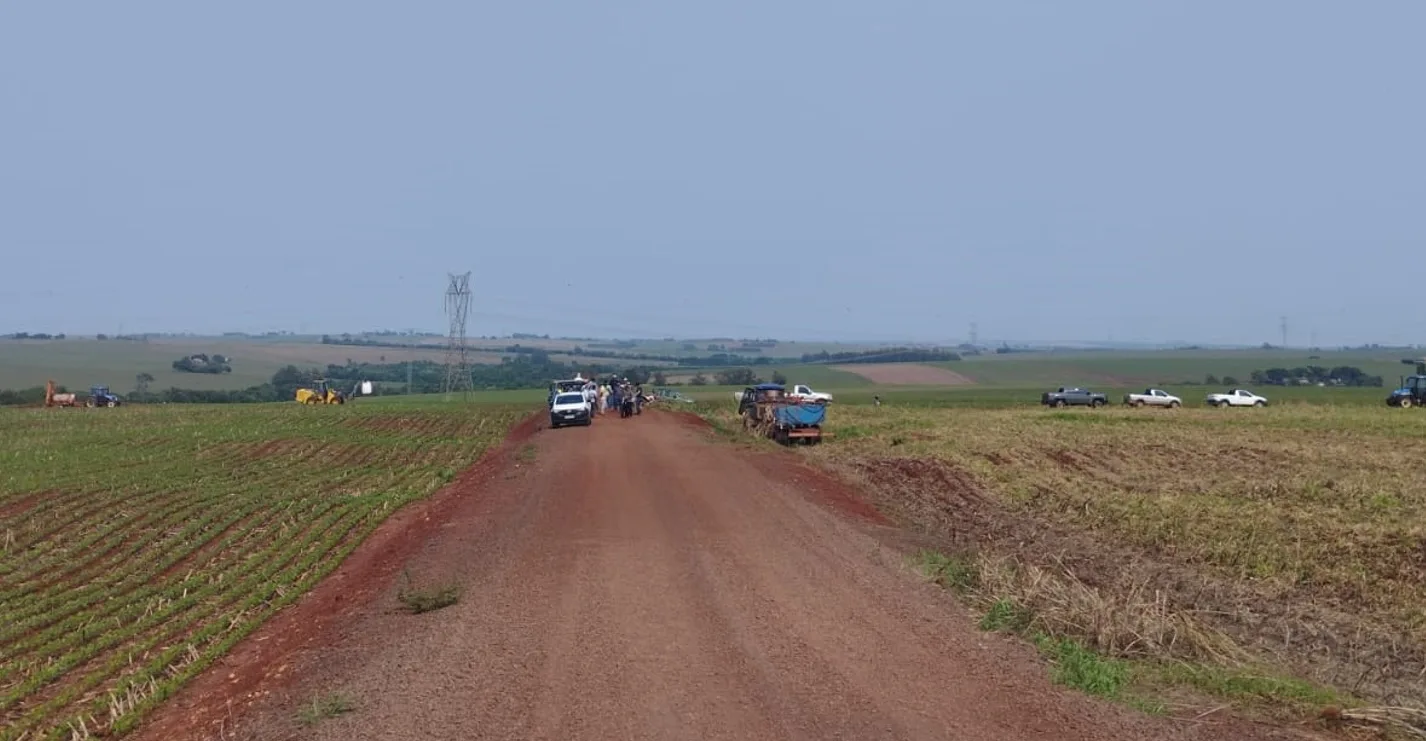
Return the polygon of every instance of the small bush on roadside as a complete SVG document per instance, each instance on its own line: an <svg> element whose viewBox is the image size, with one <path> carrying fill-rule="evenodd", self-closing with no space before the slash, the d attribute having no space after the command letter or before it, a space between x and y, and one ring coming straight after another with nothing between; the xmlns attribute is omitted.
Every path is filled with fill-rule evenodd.
<svg viewBox="0 0 1426 741"><path fill-rule="evenodd" d="M326 695L314 697L311 703L303 706L298 715L298 721L305 726L313 726L325 719L354 711L356 707L354 701L339 692Z"/></svg>

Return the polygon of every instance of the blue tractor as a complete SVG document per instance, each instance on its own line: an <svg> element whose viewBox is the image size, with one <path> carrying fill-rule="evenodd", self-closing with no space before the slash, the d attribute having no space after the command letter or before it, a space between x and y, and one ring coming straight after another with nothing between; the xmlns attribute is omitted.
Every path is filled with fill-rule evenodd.
<svg viewBox="0 0 1426 741"><path fill-rule="evenodd" d="M107 386L93 386L90 391L90 395L86 405L90 407L118 407L122 402L120 398L116 395L112 394Z"/></svg>
<svg viewBox="0 0 1426 741"><path fill-rule="evenodd" d="M1399 388L1395 389L1386 399L1388 406L1403 408L1410 408L1414 406L1426 406L1426 360L1402 359L1403 364L1415 364L1417 374L1402 379Z"/></svg>

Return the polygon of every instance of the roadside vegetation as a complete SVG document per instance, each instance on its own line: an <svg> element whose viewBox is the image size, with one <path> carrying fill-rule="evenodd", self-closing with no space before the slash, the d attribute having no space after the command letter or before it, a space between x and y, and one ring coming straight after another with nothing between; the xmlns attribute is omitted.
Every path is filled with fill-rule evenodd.
<svg viewBox="0 0 1426 741"><path fill-rule="evenodd" d="M459 586L454 584L445 584L434 587L418 587L413 585L413 581L408 571L403 571L401 584L396 596L397 600L409 613L418 614L439 610L459 602L461 594Z"/></svg>
<svg viewBox="0 0 1426 741"><path fill-rule="evenodd" d="M297 719L302 726L314 726L326 719L352 712L356 709L356 703L346 695L339 692L315 697L298 712Z"/></svg>
<svg viewBox="0 0 1426 741"><path fill-rule="evenodd" d="M866 490L879 510L913 530L918 567L979 611L984 629L1018 634L1040 646L1065 682L1151 710L1178 713L1215 704L1292 717L1359 704L1419 706L1426 689L1426 469L1419 464L1416 442L1426 430L1426 415L1376 405L1291 403L1257 410L1047 410L939 406L929 393L918 402L877 407L840 401L828 412L830 442L798 452ZM723 430L737 430L730 402L700 407ZM1350 401L1356 389L1311 389ZM1081 647L1103 661L1096 664L1078 653Z"/></svg>
<svg viewBox="0 0 1426 741"><path fill-rule="evenodd" d="M132 728L139 718L281 608L299 598L340 563L378 524L403 505L432 493L499 440L530 407L388 402L317 408L288 405L202 406L138 406L90 413L74 410L0 410L0 740L112 734ZM459 598L448 588L407 592L409 609L434 610ZM336 705L318 705L319 716L332 715Z"/></svg>

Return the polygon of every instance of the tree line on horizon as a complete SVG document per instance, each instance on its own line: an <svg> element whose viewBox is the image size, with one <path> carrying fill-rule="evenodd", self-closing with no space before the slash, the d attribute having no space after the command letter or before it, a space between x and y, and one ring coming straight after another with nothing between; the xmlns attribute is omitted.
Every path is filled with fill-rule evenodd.
<svg viewBox="0 0 1426 741"><path fill-rule="evenodd" d="M1368 374L1361 369L1353 366L1340 366L1329 369L1321 366L1311 365L1289 369L1277 367L1251 371L1250 380L1254 385L1315 385L1320 384L1351 387L1380 387L1385 384L1382 376Z"/></svg>
<svg viewBox="0 0 1426 741"><path fill-rule="evenodd" d="M754 340L730 349L725 345L711 344L706 347L707 355L680 355L634 352L617 349L604 349L590 345L578 345L568 350L562 350L525 346L518 342L501 346L473 345L469 349L473 351L496 352L526 355L547 355L576 356L606 359L673 363L683 367L722 367L768 365L791 362L811 363L950 362L961 360L961 354L948 350L895 347L859 351L806 353L798 358L778 358L762 355L747 355L742 353L761 353L763 348L776 346L776 341ZM432 349L437 346L370 339L343 334L339 336L322 335L320 344L401 349ZM512 339L550 339L545 336L515 334ZM616 347L637 347L633 342L611 343ZM685 349L696 348L690 344L684 344Z"/></svg>

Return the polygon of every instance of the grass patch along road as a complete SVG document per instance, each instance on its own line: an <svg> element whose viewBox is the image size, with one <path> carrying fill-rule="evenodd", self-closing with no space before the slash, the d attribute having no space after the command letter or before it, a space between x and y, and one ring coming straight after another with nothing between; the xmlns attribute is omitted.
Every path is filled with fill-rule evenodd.
<svg viewBox="0 0 1426 741"><path fill-rule="evenodd" d="M446 484L528 413L528 407L391 402L316 408L287 404L215 406L177 405L101 410L0 410L0 722L0 739L48 736L81 728L93 733L127 730L141 716L283 606L297 599L333 569L390 513Z"/></svg>

